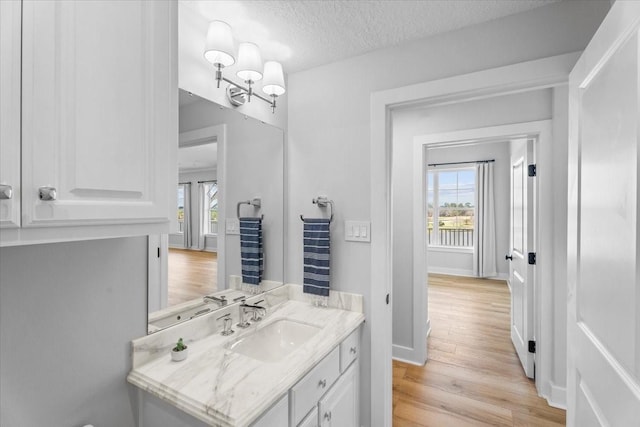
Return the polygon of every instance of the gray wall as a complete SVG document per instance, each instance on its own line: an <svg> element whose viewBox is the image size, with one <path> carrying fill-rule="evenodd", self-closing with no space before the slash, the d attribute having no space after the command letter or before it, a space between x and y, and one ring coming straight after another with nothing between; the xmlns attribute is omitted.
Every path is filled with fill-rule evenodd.
<svg viewBox="0 0 640 427"><path fill-rule="evenodd" d="M123 427L135 426L136 410L133 388L125 380L131 368L130 340L146 334L147 250L146 237L132 238L27 246L0 249L0 425L10 427L54 426L73 427L91 423L98 427L116 426Z"/></svg>
<svg viewBox="0 0 640 427"><path fill-rule="evenodd" d="M363 294L365 298L365 315L371 318L370 303L370 245L344 241L344 220L365 220L371 217L370 154L370 97L373 92L580 50L584 49L610 7L609 1L567 1L555 3L526 12L414 42L378 51L289 75L288 180L288 225L286 282L302 283L302 260L301 227L294 219L301 213L313 212L310 199L319 194L326 194L335 201L335 224L332 228L332 287L338 290ZM370 340L372 332L367 323L364 328L361 367L361 383L362 425L373 425L376 421L370 419L370 377L379 373L371 373L370 356Z"/></svg>

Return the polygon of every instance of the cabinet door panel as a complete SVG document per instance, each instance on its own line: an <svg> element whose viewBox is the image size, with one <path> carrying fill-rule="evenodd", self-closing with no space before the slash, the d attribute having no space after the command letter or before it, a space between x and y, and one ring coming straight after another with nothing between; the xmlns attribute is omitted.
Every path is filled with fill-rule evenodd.
<svg viewBox="0 0 640 427"><path fill-rule="evenodd" d="M358 395L358 386L357 375L358 363L354 363L350 367L339 379L328 393L319 401L319 409L320 425L323 427L350 427L357 426L359 418L358 415L359 408Z"/></svg>
<svg viewBox="0 0 640 427"><path fill-rule="evenodd" d="M168 221L170 212L168 188L175 179L175 153L177 149L177 85L175 5L170 2L150 2L138 0L122 2L100 1L54 2L24 1L23 62L23 226L136 223ZM55 187L57 196L53 201L39 201L38 188Z"/></svg>
<svg viewBox="0 0 640 427"><path fill-rule="evenodd" d="M20 82L21 42L20 38L21 28L21 1L0 1L0 187L0 228L15 228L20 226Z"/></svg>

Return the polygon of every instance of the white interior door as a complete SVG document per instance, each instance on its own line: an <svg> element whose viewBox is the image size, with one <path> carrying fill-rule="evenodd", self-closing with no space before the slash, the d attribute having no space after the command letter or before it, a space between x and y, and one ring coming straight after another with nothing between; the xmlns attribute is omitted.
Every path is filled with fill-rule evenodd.
<svg viewBox="0 0 640 427"><path fill-rule="evenodd" d="M640 344L639 195L639 94L640 2L618 0L614 5L570 74L569 191L568 246L568 411L567 422L569 426L640 426Z"/></svg>
<svg viewBox="0 0 640 427"><path fill-rule="evenodd" d="M511 140L511 164L510 247L510 254L506 255L510 262L511 318L511 338L526 375L530 378L534 378L534 354L529 351L529 341L534 341L533 314L533 267L528 262L528 253L533 252L534 238L534 220L533 179L528 177L528 166L532 159L532 141L523 138Z"/></svg>

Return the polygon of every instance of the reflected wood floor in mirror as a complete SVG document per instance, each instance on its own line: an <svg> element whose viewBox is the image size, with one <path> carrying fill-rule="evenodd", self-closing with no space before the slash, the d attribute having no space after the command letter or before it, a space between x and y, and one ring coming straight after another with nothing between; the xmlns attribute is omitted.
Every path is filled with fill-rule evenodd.
<svg viewBox="0 0 640 427"><path fill-rule="evenodd" d="M218 290L217 285L217 253L211 252L169 248L168 271L168 304L171 306L198 298L212 293Z"/></svg>
<svg viewBox="0 0 640 427"><path fill-rule="evenodd" d="M510 338L510 294L505 281L429 274L428 303L432 329L428 342L428 361L424 367L393 361L393 427L415 426L565 426L565 411L548 406L545 399L538 397L533 380L526 378Z"/></svg>

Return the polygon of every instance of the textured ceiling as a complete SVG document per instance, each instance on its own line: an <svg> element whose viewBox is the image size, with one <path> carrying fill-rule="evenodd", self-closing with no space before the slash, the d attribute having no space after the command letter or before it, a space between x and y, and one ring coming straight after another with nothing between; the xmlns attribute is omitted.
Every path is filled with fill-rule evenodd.
<svg viewBox="0 0 640 427"><path fill-rule="evenodd" d="M559 0L336 0L309 0L223 1L181 0L184 4L196 11L208 20L224 20L232 26L236 41L252 41L260 46L263 60L273 59L282 62L286 72L290 73L366 53L370 51L395 45L526 11Z"/></svg>

